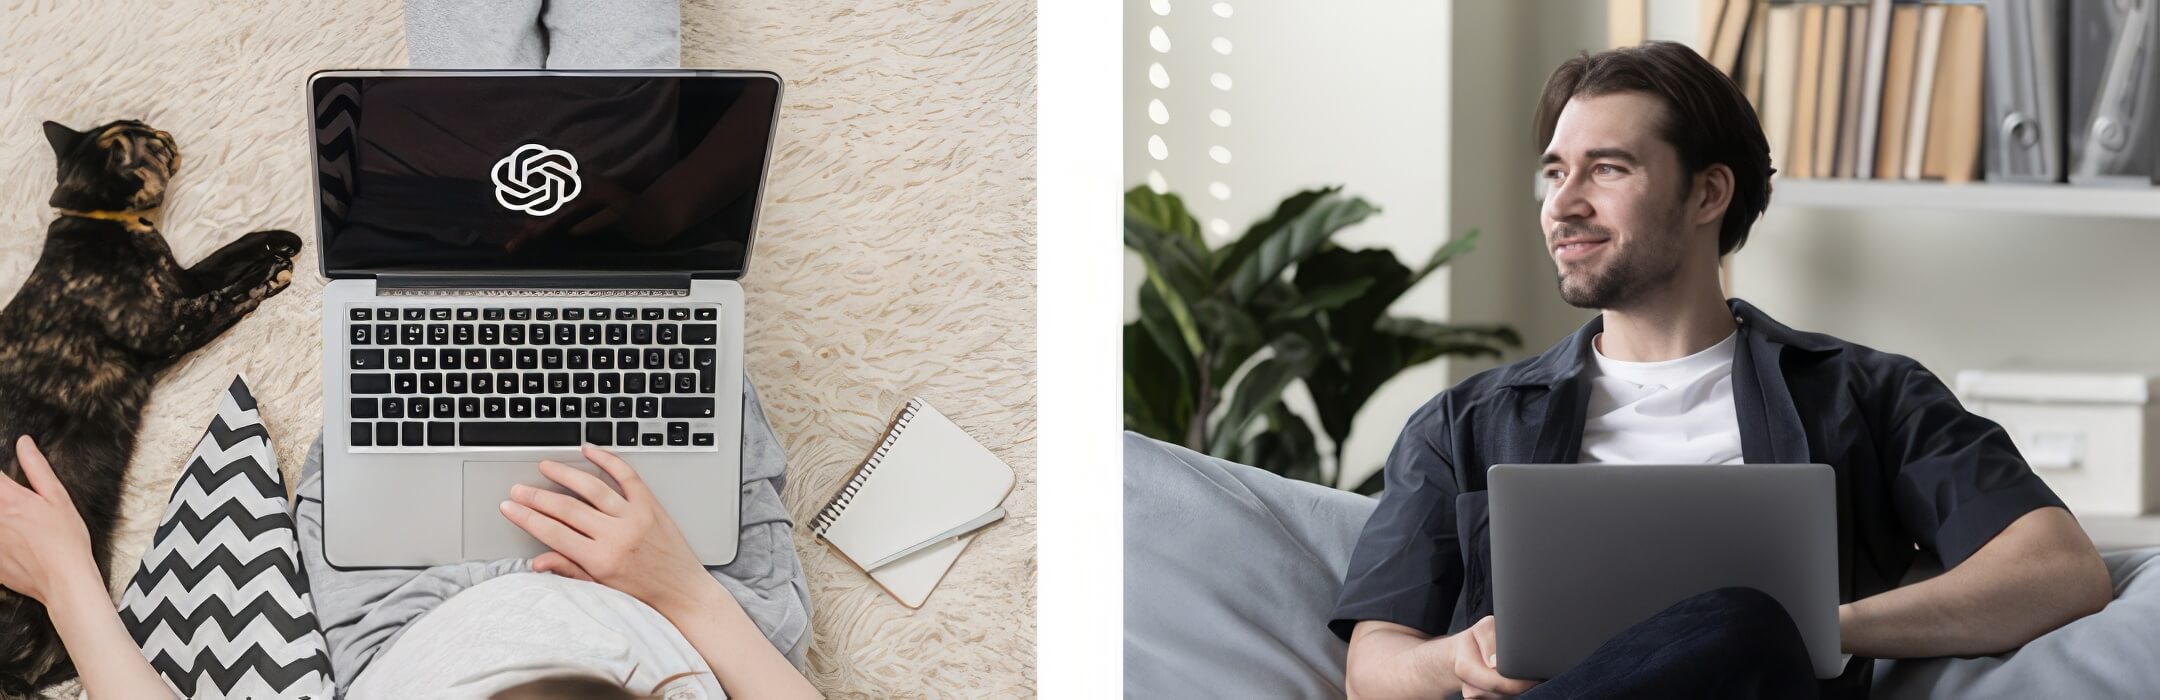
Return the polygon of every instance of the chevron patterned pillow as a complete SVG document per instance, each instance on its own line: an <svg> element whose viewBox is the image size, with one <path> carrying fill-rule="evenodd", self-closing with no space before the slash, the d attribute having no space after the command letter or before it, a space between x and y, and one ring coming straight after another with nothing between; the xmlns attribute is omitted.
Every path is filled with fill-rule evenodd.
<svg viewBox="0 0 2160 700"><path fill-rule="evenodd" d="M153 666L182 698L271 698L330 699L332 682L324 638L317 626L304 572L298 566L294 524L269 437L244 379L237 377L220 397L216 414L178 479L155 535L120 603L122 621Z"/></svg>

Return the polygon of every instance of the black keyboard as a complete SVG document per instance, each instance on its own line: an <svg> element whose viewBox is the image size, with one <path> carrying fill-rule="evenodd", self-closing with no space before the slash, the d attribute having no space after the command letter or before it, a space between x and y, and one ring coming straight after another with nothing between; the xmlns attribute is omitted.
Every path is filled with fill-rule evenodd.
<svg viewBox="0 0 2160 700"><path fill-rule="evenodd" d="M718 306L707 304L633 304L483 305L457 304L393 305L381 303L346 307L350 445L357 451L419 451L447 447L574 446L582 441L618 449L713 450L717 428Z"/></svg>

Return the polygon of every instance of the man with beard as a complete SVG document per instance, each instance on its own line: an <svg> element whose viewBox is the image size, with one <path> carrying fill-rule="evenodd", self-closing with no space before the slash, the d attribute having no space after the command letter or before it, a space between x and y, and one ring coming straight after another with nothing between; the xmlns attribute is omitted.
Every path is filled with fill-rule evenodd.
<svg viewBox="0 0 2160 700"><path fill-rule="evenodd" d="M1544 354L1478 374L1439 394L1411 417L1386 463L1385 490L1357 545L1330 627L1350 643L1346 687L1352 698L1521 695L1532 697L1864 697L1873 659L2001 654L2107 604L2113 588L2096 550L2058 498L2032 473L1999 425L1965 411L1939 379L1910 358L1786 327L1740 299L1724 299L1718 280L1719 259L1740 247L1770 198L1768 143L1751 106L1731 81L1685 45L1655 42L1569 60L1548 79L1536 115L1540 171L1547 186L1540 222L1564 301L1602 314ZM1540 684L1498 674L1484 523L1486 470L1494 464L1573 462L1687 464L1824 463L1838 471L1841 647L1854 657L1840 678L1817 682L1795 624L1774 599L1753 589L1722 589L1691 598L1618 634L1576 667ZM1946 572L1906 587L1898 583L1921 553L1938 557Z"/></svg>

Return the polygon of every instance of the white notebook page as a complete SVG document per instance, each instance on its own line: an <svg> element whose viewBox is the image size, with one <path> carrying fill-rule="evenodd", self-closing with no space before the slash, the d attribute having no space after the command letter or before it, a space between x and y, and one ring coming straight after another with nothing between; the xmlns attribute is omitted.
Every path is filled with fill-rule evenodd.
<svg viewBox="0 0 2160 700"><path fill-rule="evenodd" d="M917 408L893 444L822 536L859 566L864 566L956 527L999 506L1014 485L1013 470L940 413L917 398ZM958 546L932 547L891 565L917 569L935 557L922 557L947 548L957 557ZM943 567L938 567L929 585L943 576ZM894 578L916 578L895 570Z"/></svg>

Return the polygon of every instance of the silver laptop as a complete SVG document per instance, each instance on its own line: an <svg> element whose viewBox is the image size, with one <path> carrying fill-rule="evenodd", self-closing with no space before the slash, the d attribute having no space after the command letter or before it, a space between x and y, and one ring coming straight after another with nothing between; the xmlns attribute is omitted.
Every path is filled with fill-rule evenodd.
<svg viewBox="0 0 2160 700"><path fill-rule="evenodd" d="M1833 469L1823 464L1681 465L1565 464L1557 465L1498 465L1489 470L1489 523L1497 652L1502 676L1546 680L1572 667L1617 633L1693 595L1729 586L1755 587L1779 601L1797 624L1818 678L1838 677L1844 665L1837 619L1839 570Z"/></svg>
<svg viewBox="0 0 2160 700"><path fill-rule="evenodd" d="M747 269L776 122L782 82L773 73L733 71L340 71L317 72L308 79L321 268L329 279L323 302L323 514L326 559L339 568L402 567L533 556L546 549L503 518L497 507L517 482L564 492L536 470L548 458L601 474L580 457L579 442L591 442L620 454L647 481L706 566L733 561L739 532L744 308L739 279Z"/></svg>

